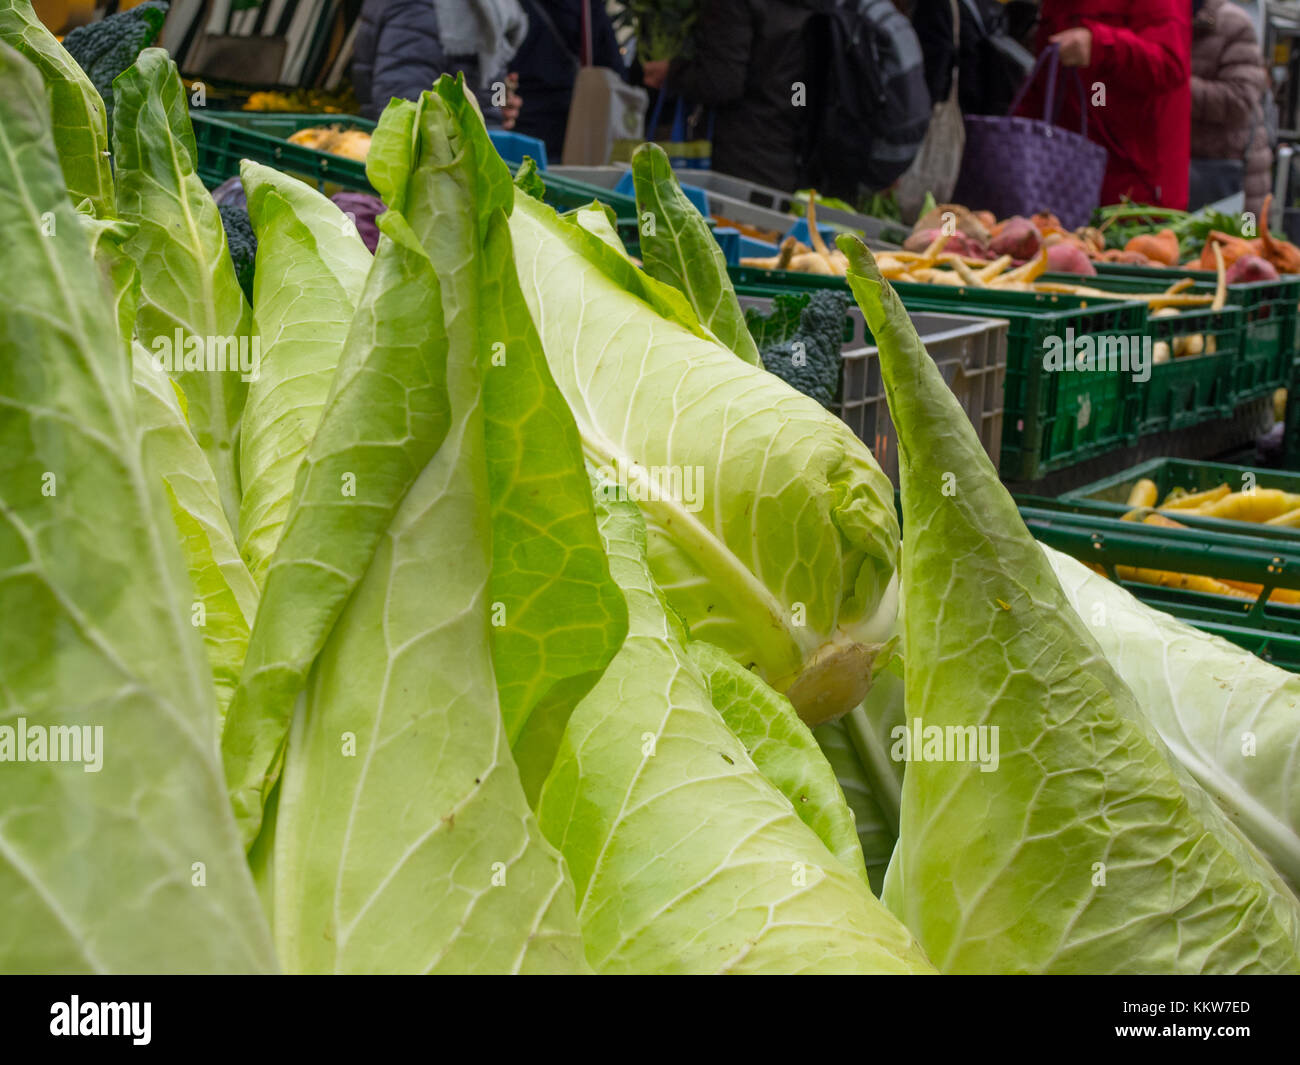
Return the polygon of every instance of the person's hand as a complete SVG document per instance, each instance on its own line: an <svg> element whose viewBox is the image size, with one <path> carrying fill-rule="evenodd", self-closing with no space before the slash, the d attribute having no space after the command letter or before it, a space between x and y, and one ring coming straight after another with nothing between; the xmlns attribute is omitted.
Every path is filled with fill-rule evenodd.
<svg viewBox="0 0 1300 1065"><path fill-rule="evenodd" d="M649 88L660 89L666 80L670 63L666 60L648 60L642 64L644 84Z"/></svg>
<svg viewBox="0 0 1300 1065"><path fill-rule="evenodd" d="M502 115L502 128L508 131L512 129L516 123L523 101L517 92L518 80L518 73L508 73L506 80L507 95L505 106L501 109Z"/></svg>
<svg viewBox="0 0 1300 1065"><path fill-rule="evenodd" d="M1051 36L1048 41L1058 45L1061 65L1068 67L1087 67L1091 65L1092 34L1090 29L1083 27L1074 27Z"/></svg>

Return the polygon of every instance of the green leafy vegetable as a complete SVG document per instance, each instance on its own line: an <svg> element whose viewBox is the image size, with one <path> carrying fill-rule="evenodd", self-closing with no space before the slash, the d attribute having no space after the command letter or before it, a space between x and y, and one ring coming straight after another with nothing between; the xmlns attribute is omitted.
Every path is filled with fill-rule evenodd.
<svg viewBox="0 0 1300 1065"><path fill-rule="evenodd" d="M154 43L162 28L169 6L164 0L146 0L130 9L72 29L62 42L65 49L85 72L103 99L110 130L113 116L113 83L115 78L135 63L142 50Z"/></svg>
<svg viewBox="0 0 1300 1065"><path fill-rule="evenodd" d="M640 247L647 274L682 291L701 321L724 346L750 364L759 364L758 350L747 326L726 268L726 260L705 219L683 193L664 150L657 145L646 142L633 155L632 168L640 229Z"/></svg>
<svg viewBox="0 0 1300 1065"><path fill-rule="evenodd" d="M261 363L259 376L250 384L241 426L240 469L243 490L240 515L240 548L257 583L262 584L287 517L296 474L318 426L373 257L345 215L328 199L298 180L246 159L241 172L262 269L254 274L254 333L260 345Z"/></svg>
<svg viewBox="0 0 1300 1065"><path fill-rule="evenodd" d="M108 152L109 142L104 102L87 76L36 16L29 0L0 0L0 41L9 44L37 67L44 81L44 88L53 124L53 137L62 171L61 179L75 205L88 198L98 218L111 218L114 212L112 173Z"/></svg>
<svg viewBox="0 0 1300 1065"><path fill-rule="evenodd" d="M843 865L866 881L866 870L852 815L832 769L807 726L801 721L789 702L719 649L708 643L692 642L687 651L705 680L713 705L765 778L788 799L799 818L812 829Z"/></svg>
<svg viewBox="0 0 1300 1065"><path fill-rule="evenodd" d="M233 535L225 518L214 475L192 435L187 422L184 395L142 346L132 340L140 290L138 269L124 248L138 227L120 220L104 221L80 212L78 217L91 240L92 253L115 306L121 340L131 358L136 410L142 429L147 474L163 484L195 595L187 602L191 623L201 630L213 674L219 715L223 717L238 680L257 603L257 590L235 546Z"/></svg>
<svg viewBox="0 0 1300 1065"><path fill-rule="evenodd" d="M314 661L289 742L275 825L274 887L277 945L291 968L309 971L578 971L584 966L569 874L530 814L502 715L507 689L487 635L498 579L494 557L524 540L509 523L519 511L514 496L490 487L497 476L514 489L522 465L488 425L515 398L488 400L494 370L518 374L509 385L522 391L545 384L528 370L527 341L510 307L510 252L503 210L512 196L508 173L491 151L482 122L460 83L444 79L417 103L394 103L375 137L377 185L391 209L380 219L383 234L335 389L311 448L284 540L268 574L267 599L299 530L316 529L322 544L342 531L329 513L306 511L317 445L342 430L353 412L342 400L351 380L373 376L410 344L431 394L449 405L434 451L393 505L389 496L375 502L387 519L350 597L335 610L331 628ZM410 425L404 410L390 405L365 441L401 443ZM558 584L549 565L530 582L542 600ZM333 504L339 512L359 510L370 502L360 494ZM496 337L504 337L506 363L495 368L490 360ZM406 394L415 375L383 376ZM585 624L580 597L573 625L577 641ZM505 264L504 282L485 276L491 264ZM518 588L507 568L504 596ZM322 614L310 601L297 613ZM404 319L383 312L406 307ZM547 405L534 391L533 409Z"/></svg>
<svg viewBox="0 0 1300 1065"><path fill-rule="evenodd" d="M0 749L5 753L0 775L0 890L8 910L0 938L0 968L7 972L248 972L275 968L270 942L224 796L217 757L217 717L210 674L185 605L191 598L160 486L146 473L125 345L116 341L115 312L98 280L85 232L63 190L44 91L37 71L9 46L0 46L0 226L11 243L0 265L7 297L0 304L0 349L24 355L0 361L0 617ZM15 758L21 729L26 761ZM55 759L55 742L68 760Z"/></svg>
<svg viewBox="0 0 1300 1065"><path fill-rule="evenodd" d="M218 208L228 248L240 288L251 305L254 293L254 278L257 244L247 207L237 204L220 204Z"/></svg>
<svg viewBox="0 0 1300 1065"><path fill-rule="evenodd" d="M839 860L766 777L722 718L729 716L753 742L768 728L771 747L760 756L775 776L829 798L834 785L825 771L812 771L814 751L781 727L774 703L756 698L753 686L714 676L713 691L687 649L687 635L655 585L647 566L645 527L636 505L613 498L615 486L600 482L600 524L614 575L628 600L630 632L602 680L574 711L537 811L546 835L561 848L573 873L588 960L598 972L927 972L931 968L906 929L871 895L862 878ZM843 816L822 821L823 830L844 841ZM720 715L713 702L739 700Z"/></svg>
<svg viewBox="0 0 1300 1065"><path fill-rule="evenodd" d="M805 722L816 723L851 710L869 689L871 669L893 626L898 594L893 578L898 536L891 486L865 447L843 423L760 368L748 365L646 296L660 287L572 220L519 195L511 221L520 279L556 381L573 411L588 461L627 487L647 519L652 571L672 606L685 618L693 637L716 644L792 700Z"/></svg>
<svg viewBox="0 0 1300 1065"><path fill-rule="evenodd" d="M191 623L201 629L213 674L219 713L223 718L238 683L257 606L258 590L240 554L222 508L215 477L190 431L177 385L155 364L150 354L137 343L133 348L133 378L137 413L143 434L147 471L164 485L195 595L189 602Z"/></svg>
<svg viewBox="0 0 1300 1065"><path fill-rule="evenodd" d="M897 839L897 820L891 822L881 809L847 731L847 717L816 727L813 734L834 774L851 813L871 889L878 897L883 889L885 873Z"/></svg>
<svg viewBox="0 0 1300 1065"><path fill-rule="evenodd" d="M785 293L775 296L773 310L767 316L753 307L746 311L748 327L759 347L762 366L795 388L827 407L839 397L843 368L842 351L849 300L846 294L829 288L808 293Z"/></svg>
<svg viewBox="0 0 1300 1065"><path fill-rule="evenodd" d="M238 531L239 483L236 467L238 427L248 383L257 369L250 340L251 316L228 252L219 211L195 170L196 149L184 89L175 66L161 49L150 48L115 82L117 117L113 135L117 180L117 205L120 216L138 227L125 247L140 269L142 298L137 325L139 341L181 386L188 400L189 423L216 476L223 507L232 529Z"/></svg>
<svg viewBox="0 0 1300 1065"><path fill-rule="evenodd" d="M524 193L538 200L542 200L546 191L545 185L535 160L529 156L525 156L523 162L516 171L514 179L514 185Z"/></svg>
<svg viewBox="0 0 1300 1065"><path fill-rule="evenodd" d="M1300 890L1300 693L1300 677L1267 663L1220 638L1202 632L1145 605L1122 588L1069 557L1043 547L1065 593L1111 665L1134 694L1143 711L1174 755L1244 833L1264 852L1295 889Z"/></svg>
<svg viewBox="0 0 1300 1065"><path fill-rule="evenodd" d="M1300 972L1300 902L1190 778L1171 765L1166 750L1071 608L1042 552L1026 530L971 427L918 338L899 300L859 241L841 237L852 289L879 344L884 381L899 439L903 501L907 716L909 728L927 741L912 750L903 784L900 840L886 882L884 901L906 922L941 969L950 972Z"/></svg>

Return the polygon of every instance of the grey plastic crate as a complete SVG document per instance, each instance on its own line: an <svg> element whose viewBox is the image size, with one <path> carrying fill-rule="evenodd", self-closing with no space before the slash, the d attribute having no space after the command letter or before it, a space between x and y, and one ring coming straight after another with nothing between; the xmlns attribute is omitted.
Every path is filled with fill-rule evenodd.
<svg viewBox="0 0 1300 1065"><path fill-rule="evenodd" d="M792 195L741 179L711 171L676 168L675 172L680 182L703 189L708 199L710 213L783 235L789 231L799 218L792 211L795 201ZM891 249L899 246L888 239L907 234L907 227L855 213L819 205L817 211L819 222L846 226L862 231L869 246L875 249ZM626 165L604 166L555 166L548 168L548 172L601 187L614 188L628 169Z"/></svg>
<svg viewBox="0 0 1300 1065"><path fill-rule="evenodd" d="M1004 382L1006 370L1008 324L1007 320L921 312L908 312L915 329L972 424L995 467L999 464L1001 450ZM899 485L896 431L886 401L878 354L859 308L851 305L848 312L853 334L843 343L840 401L830 407L869 448L894 485ZM753 307L767 314L773 306L770 297L739 296L742 307Z"/></svg>
<svg viewBox="0 0 1300 1065"><path fill-rule="evenodd" d="M702 171L679 168L676 172L680 181L706 189L709 193L787 215L794 215L795 195L742 179L712 171ZM901 235L905 237L910 228L898 223L832 207L819 203L817 207L818 221L824 223L833 223L859 230L867 237L881 242Z"/></svg>
<svg viewBox="0 0 1300 1065"><path fill-rule="evenodd" d="M681 183L704 189L708 201L710 213L760 228L773 231L779 236L786 234L798 219L785 212L757 205L743 198L729 196L712 188L708 180L715 176L709 171L679 169L675 171ZM562 166L549 168L548 172L603 187L614 188L627 172L627 165L600 166Z"/></svg>
<svg viewBox="0 0 1300 1065"><path fill-rule="evenodd" d="M625 165L590 166L584 165L565 165L549 166L542 176L544 181L545 173L553 174L605 188L613 189L629 168Z"/></svg>

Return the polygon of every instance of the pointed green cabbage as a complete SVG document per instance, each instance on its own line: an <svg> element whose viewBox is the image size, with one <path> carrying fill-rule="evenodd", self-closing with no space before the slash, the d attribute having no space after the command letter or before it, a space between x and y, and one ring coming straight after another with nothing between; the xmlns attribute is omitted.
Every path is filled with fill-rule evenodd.
<svg viewBox="0 0 1300 1065"><path fill-rule="evenodd" d="M652 580L647 564L645 526L635 504L607 497L599 501L600 521L613 572L629 603L629 637L599 683L574 711L537 810L546 835L560 847L573 873L588 960L600 973L925 972L931 968L908 931L872 896L861 877L839 861L760 770L714 707L706 680L687 650L687 635ZM605 481L599 495L616 495Z"/></svg>
<svg viewBox="0 0 1300 1065"><path fill-rule="evenodd" d="M258 590L238 550L224 512L215 478L189 428L177 384L160 369L139 343L133 345L133 377L137 414L143 435L147 471L163 483L194 592L184 604L191 623L201 630L213 675L219 716L223 719L239 680L258 603Z"/></svg>
<svg viewBox="0 0 1300 1065"><path fill-rule="evenodd" d="M890 485L868 451L838 419L758 367L749 366L717 343L659 312L636 291L651 280L574 222L520 193L511 222L521 283L555 379L574 413L589 463L628 486L647 520L652 571L673 607L686 619L693 637L716 644L788 697L810 724L842 714L860 701L870 684L871 665L893 624L897 601L894 573L899 535Z"/></svg>
<svg viewBox="0 0 1300 1065"><path fill-rule="evenodd" d="M0 769L0 890L7 912L0 929L0 970L11 972L247 972L275 968L270 942L224 796L217 753L217 719L210 674L185 606L190 595L161 489L146 473L131 391L130 365L82 227L61 185L46 100L37 71L6 44L0 45L0 226L9 244L0 266L6 297L0 304L0 349L23 356L0 359L0 618L0 748L9 745ZM30 758L36 730L68 729L63 742L89 738L98 753L79 751L93 771L75 761L14 760L15 732L25 727Z"/></svg>
<svg viewBox="0 0 1300 1065"><path fill-rule="evenodd" d="M549 377L514 275L506 215L514 190L463 84L445 78L419 101L391 104L371 144L370 173L390 209L329 402L298 479L285 532L268 571L264 605L225 739L228 768L246 833L255 832L285 746L283 730L297 700L275 816L271 881L277 945L289 968L303 971L578 971L585 968L569 873L532 816L510 744L527 746L538 781L550 764L530 726L544 712L553 749L572 703L588 690L623 637L622 601L604 562L576 431ZM282 618L260 629L274 594ZM379 448L373 457L349 441Z"/></svg>
<svg viewBox="0 0 1300 1065"><path fill-rule="evenodd" d="M149 353L166 365L187 396L189 425L215 473L223 506L232 530L239 531L239 483L237 469L238 427L249 380L256 371L250 350L251 313L237 281L217 207L196 171L196 149L185 90L174 64L162 49L149 48L114 83L115 115L113 138L118 214L138 228L125 247L140 269L142 298L137 323L138 338Z"/></svg>
<svg viewBox="0 0 1300 1065"><path fill-rule="evenodd" d="M132 340L140 290L138 267L124 249L137 227L119 220L104 221L79 211L78 217L91 241L92 253L113 302L123 343L131 351L133 387L138 418L143 432L146 473L163 483L194 593L186 602L192 624L201 629L215 685L219 718L223 718L239 678L257 603L257 590L236 547L223 510L215 477L188 426L183 393L138 342Z"/></svg>
<svg viewBox="0 0 1300 1065"><path fill-rule="evenodd" d="M847 717L818 726L812 732L834 774L851 813L871 889L878 896L882 893L886 870L897 839L897 821L890 822L881 809L847 731Z"/></svg>
<svg viewBox="0 0 1300 1065"><path fill-rule="evenodd" d="M903 509L907 719L912 730L939 729L941 740L913 751L903 781L900 841L886 881L885 901L912 929L936 964L945 972L1176 973L1203 972L1300 972L1300 902L1190 778L1176 769L1159 739L1072 610L1038 545L1031 538L970 425L861 241L842 237L851 286L878 344L891 415L898 430ZM970 757L982 733L987 758Z"/></svg>

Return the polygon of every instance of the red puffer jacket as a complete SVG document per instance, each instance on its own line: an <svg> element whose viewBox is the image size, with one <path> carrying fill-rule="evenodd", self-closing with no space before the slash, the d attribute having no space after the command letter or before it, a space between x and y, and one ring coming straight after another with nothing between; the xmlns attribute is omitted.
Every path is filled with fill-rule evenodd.
<svg viewBox="0 0 1300 1065"><path fill-rule="evenodd" d="M1190 82L1191 18L1189 0L1043 0L1037 42L1040 50L1052 35L1073 27L1085 27L1092 31L1091 67L1078 68L1089 102L1088 137L1111 152L1102 190L1102 204L1118 202L1125 195L1135 201L1182 209L1187 206L1190 153ZM1078 131L1080 121L1074 92L1068 91L1056 124ZM1041 77L1018 112L1041 118L1046 77ZM1105 107L1094 104L1103 86Z"/></svg>

